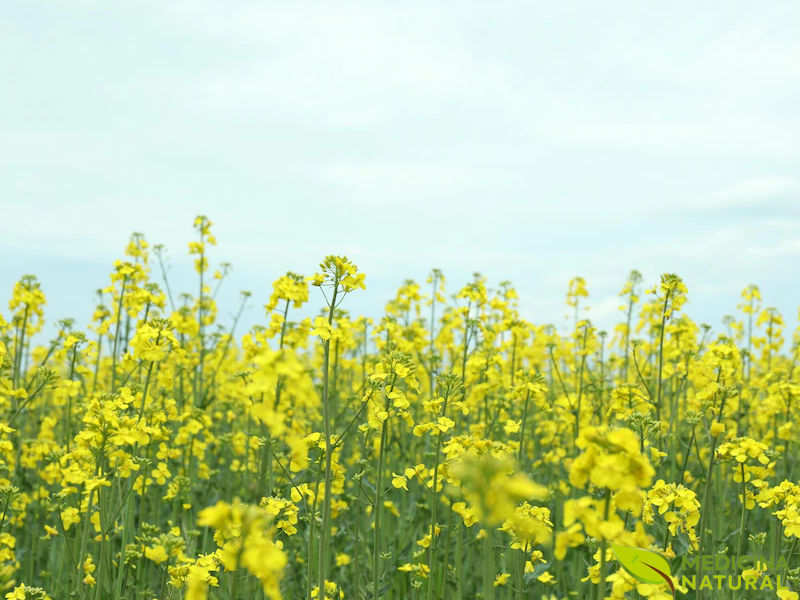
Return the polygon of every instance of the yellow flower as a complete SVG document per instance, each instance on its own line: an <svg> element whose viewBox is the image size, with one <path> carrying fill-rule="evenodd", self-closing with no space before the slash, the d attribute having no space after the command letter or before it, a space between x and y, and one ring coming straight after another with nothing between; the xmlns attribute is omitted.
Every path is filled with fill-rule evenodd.
<svg viewBox="0 0 800 600"><path fill-rule="evenodd" d="M556 582L555 577L548 571L543 572L545 573L540 574L537 578L537 580L543 583L554 583Z"/></svg>
<svg viewBox="0 0 800 600"><path fill-rule="evenodd" d="M208 578L208 571L197 565L191 565L187 578L187 587L185 600L207 600Z"/></svg>
<svg viewBox="0 0 800 600"><path fill-rule="evenodd" d="M50 596L46 594L44 590L40 588L28 586L24 584L20 584L19 586L15 587L12 591L7 593L4 597L7 600L51 600Z"/></svg>
<svg viewBox="0 0 800 600"><path fill-rule="evenodd" d="M446 417L443 416L438 418L436 425L438 430L443 433L445 433L454 427L455 424L454 421Z"/></svg>
<svg viewBox="0 0 800 600"><path fill-rule="evenodd" d="M559 560L563 560L566 554L568 548L578 546L582 544L584 540L584 536L581 532L581 528L579 524L575 523L565 531L559 532L556 536L554 555Z"/></svg>
<svg viewBox="0 0 800 600"><path fill-rule="evenodd" d="M491 524L501 523L512 516L518 502L522 500L547 498L548 492L546 488L533 482L523 473L512 473L515 464L511 457L496 458L490 455L476 456L467 455L450 466L451 475L459 482L462 492L479 519Z"/></svg>
<svg viewBox="0 0 800 600"><path fill-rule="evenodd" d="M80 518L79 513L77 509L73 507L69 507L61 511L61 517L63 525L65 531L68 531L73 524L80 522Z"/></svg>
<svg viewBox="0 0 800 600"><path fill-rule="evenodd" d="M392 483L393 487L397 488L401 488L408 492L406 476L402 475L399 475L395 473L392 473Z"/></svg>
<svg viewBox="0 0 800 600"><path fill-rule="evenodd" d="M25 584L21 584L16 587L10 592L5 595L6 600L26 600L26 588Z"/></svg>
<svg viewBox="0 0 800 600"><path fill-rule="evenodd" d="M647 458L640 451L638 438L633 431L626 429L610 429L606 427L588 427L582 430L577 442L578 447L584 450L573 462L569 474L570 483L576 487L585 487L587 481L596 487L615 490L648 487L654 474L654 470Z"/></svg>
<svg viewBox="0 0 800 600"><path fill-rule="evenodd" d="M231 517L231 506L225 502L219 502L215 505L201 510L198 516L198 524L202 526L209 526L216 529L221 528L226 521Z"/></svg>
<svg viewBox="0 0 800 600"><path fill-rule="evenodd" d="M151 560L157 564L159 564L168 560L169 556L166 550L162 544L158 544L152 547L147 547L144 552L147 559Z"/></svg>
<svg viewBox="0 0 800 600"><path fill-rule="evenodd" d="M130 343L135 358L141 360L153 362L157 362L163 360L167 355L172 347L178 344L174 335L168 327L168 322L163 320L158 320L141 326L137 329L136 333Z"/></svg>
<svg viewBox="0 0 800 600"><path fill-rule="evenodd" d="M336 565L341 567L350 564L351 560L350 555L343 553L338 553L335 558Z"/></svg>
<svg viewBox="0 0 800 600"><path fill-rule="evenodd" d="M156 482L161 485L164 485L169 477L170 477L170 473L165 462L160 462L157 467L157 468L152 471L151 475Z"/></svg>
<svg viewBox="0 0 800 600"><path fill-rule="evenodd" d="M90 587L96 585L96 580L93 575L96 569L96 565L94 564L92 555L88 554L83 564L83 569L85 576L82 582Z"/></svg>
<svg viewBox="0 0 800 600"><path fill-rule="evenodd" d="M553 525L550 519L550 509L543 507L535 507L526 502L515 509L514 513L509 519L505 521L500 529L512 534L512 548L524 549L533 545L546 543L551 537Z"/></svg>
<svg viewBox="0 0 800 600"><path fill-rule="evenodd" d="M48 525L44 525L44 529L46 533L46 539L50 539L50 538L55 536L58 535L58 530Z"/></svg>
<svg viewBox="0 0 800 600"><path fill-rule="evenodd" d="M497 575L493 583L494 587L503 586L506 584L510 577L510 573L502 573Z"/></svg>

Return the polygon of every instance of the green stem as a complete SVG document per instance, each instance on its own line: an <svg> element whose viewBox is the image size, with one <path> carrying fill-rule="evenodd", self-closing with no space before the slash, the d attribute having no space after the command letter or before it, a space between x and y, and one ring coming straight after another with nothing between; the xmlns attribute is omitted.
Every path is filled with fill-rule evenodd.
<svg viewBox="0 0 800 600"><path fill-rule="evenodd" d="M320 600L325 600L325 584L327 575L328 545L328 540L330 532L330 516L332 472L332 453L329 392L330 336L324 343L323 380L323 420L325 440L325 470L323 508L320 538L318 576L319 596ZM329 307L328 320L329 330L333 325L334 313L339 285L338 278L334 282L332 298Z"/></svg>
<svg viewBox="0 0 800 600"><path fill-rule="evenodd" d="M433 484L431 496L431 510L430 533L431 537L428 549L428 564L429 570L428 579L427 596L428 600L432 600L433 596L433 592L434 572L433 565L436 536L436 527L438 503L438 474L441 455L442 433L440 429L437 436L436 454L433 477ZM444 395L441 417L446 416L446 411L449 394L449 388Z"/></svg>
<svg viewBox="0 0 800 600"><path fill-rule="evenodd" d="M123 281L117 306L117 312L114 337L113 341L112 354L111 390L113 394L116 388L116 376L117 358L122 310L122 305L128 279L126 275Z"/></svg>
<svg viewBox="0 0 800 600"><path fill-rule="evenodd" d="M484 539L484 555L482 559L484 567L482 586L482 600L495 600L495 588L494 584L495 572L495 560L493 544L493 527L487 525L485 529L486 535Z"/></svg>
<svg viewBox="0 0 800 600"><path fill-rule="evenodd" d="M529 401L530 397L530 389L526 390L526 394L521 421L518 460L519 467L523 468L523 460L526 456L525 451L525 433Z"/></svg>
<svg viewBox="0 0 800 600"><path fill-rule="evenodd" d="M380 573L379 569L380 521L382 510L382 496L383 480L384 458L387 435L387 428L388 418L382 422L381 438L379 452L378 467L376 475L375 500L374 508L375 516L374 540L372 561L373 575L373 596L374 600L379 600L379 593Z"/></svg>
<svg viewBox="0 0 800 600"><path fill-rule="evenodd" d="M19 384L19 379L21 375L23 354L25 346L25 334L26 332L30 306L26 304L17 344L15 346L15 350L13 374L12 377L13 387L17 388Z"/></svg>
<svg viewBox="0 0 800 600"><path fill-rule="evenodd" d="M663 354L665 326L667 315L667 310L671 289L669 287L666 291L662 313L660 332L658 367L657 387L656 398L656 419L661 420L662 388Z"/></svg>
<svg viewBox="0 0 800 600"><path fill-rule="evenodd" d="M154 361L150 361L147 372L144 386L143 391L142 400L137 420L137 425L141 420L144 413L147 396L151 380L152 373L154 366L157 363ZM157 335L155 344L158 345L160 338L160 331L158 335Z"/></svg>
<svg viewBox="0 0 800 600"><path fill-rule="evenodd" d="M605 596L606 562L607 539L603 536L600 546L600 579L598 587L596 589L599 599L603 600ZM610 489L606 488L605 494L604 511L603 520L607 522L610 508Z"/></svg>
<svg viewBox="0 0 800 600"><path fill-rule="evenodd" d="M740 463L740 471L742 480L741 484L742 500L742 507L740 520L739 535L736 557L736 565L739 565L739 560L742 552L745 535L744 525L745 527L746 505L746 491L745 468L744 463Z"/></svg>
<svg viewBox="0 0 800 600"><path fill-rule="evenodd" d="M698 555L702 557L705 546L704 542L706 517L709 511L709 497L712 480L714 461L717 442L717 436L712 437L711 451L709 457L709 461L704 488L703 501L701 507L701 512L699 532L698 536L699 542ZM717 419L717 423L721 421L724 409L726 399L726 395L723 394ZM699 582L702 578L702 560L698 560L696 576ZM718 371L717 382L719 382L720 375ZM702 594L698 589L698 598Z"/></svg>

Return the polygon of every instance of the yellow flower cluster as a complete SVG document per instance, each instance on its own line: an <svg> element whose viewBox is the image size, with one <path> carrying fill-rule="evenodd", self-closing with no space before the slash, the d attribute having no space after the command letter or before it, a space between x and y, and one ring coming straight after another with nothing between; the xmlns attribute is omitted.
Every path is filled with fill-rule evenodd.
<svg viewBox="0 0 800 600"><path fill-rule="evenodd" d="M66 598L210 600L214 598L441 598L571 597L668 599L668 584L639 581L618 562L610 546L649 549L676 563L721 551L730 559L762 552L776 559L791 558L800 529L797 451L800 441L800 329L787 336L783 315L763 303L758 287L746 286L737 315L723 317L720 327L694 322L684 311L689 292L679 276L665 273L645 294L642 274L632 271L620 292L620 322L606 333L589 321L590 284L578 275L567 283L568 328L530 323L521 315L514 286L475 274L460 288L446 291L443 272L433 268L425 285L406 279L373 319L348 313L350 294L365 287L365 276L347 257L328 255L310 278L290 271L274 280L258 323L242 331L252 293L244 292L234 313L216 306L231 265L212 266L216 241L209 218L199 216L189 248L197 279L185 294L166 269L163 248L134 233L98 296L86 329L67 318L54 324L52 339L45 339L43 287L30 275L13 284L7 311L0 315L0 595L12 600ZM790 569L776 593L781 600L796 600L798 581Z"/></svg>
<svg viewBox="0 0 800 600"><path fill-rule="evenodd" d="M574 487L582 488L589 484L596 488L603 488L618 492L620 497L634 495L636 490L649 486L655 472L646 456L642 453L639 440L634 432L625 428L613 429L602 427L590 427L583 431L577 441L577 447L584 451L572 462L569 477L570 482Z"/></svg>
<svg viewBox="0 0 800 600"><path fill-rule="evenodd" d="M215 554L227 571L234 571L240 568L246 569L260 581L265 595L272 600L281 600L280 583L287 560L282 544L274 540L271 511L266 508L243 504L237 500L232 504L221 502L202 510L198 518L198 525L214 528L214 538L219 547ZM196 593L197 600L205 600L205 596Z"/></svg>
<svg viewBox="0 0 800 600"><path fill-rule="evenodd" d="M514 472L514 460L507 456L496 457L491 454L476 455L466 454L460 459L449 466L449 473L451 478L458 486L478 520L484 521L490 525L500 524L508 520L515 522L521 515L517 515L517 504L524 500L544 500L548 495L547 489L529 479L524 473Z"/></svg>
<svg viewBox="0 0 800 600"><path fill-rule="evenodd" d="M694 492L680 484L666 483L663 479L659 479L647 492L643 515L644 522L650 524L654 522L654 513L658 514L666 522L668 530L673 537L680 532L685 533L693 549L698 549L698 538L695 529L700 519L700 504Z"/></svg>

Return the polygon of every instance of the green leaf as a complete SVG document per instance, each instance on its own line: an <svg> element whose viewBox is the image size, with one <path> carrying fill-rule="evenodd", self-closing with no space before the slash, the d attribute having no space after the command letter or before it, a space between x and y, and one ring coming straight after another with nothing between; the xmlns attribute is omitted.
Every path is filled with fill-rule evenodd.
<svg viewBox="0 0 800 600"><path fill-rule="evenodd" d="M523 578L525 585L529 585L537 580L538 577L548 570L550 566L549 561L544 563L537 563L534 568L533 572L525 573Z"/></svg>
<svg viewBox="0 0 800 600"><path fill-rule="evenodd" d="M668 582L668 580L657 571L660 571L667 576L671 576L670 566L666 559L658 553L645 549L629 547L612 544L612 549L618 560L629 573L641 582L654 584Z"/></svg>
<svg viewBox="0 0 800 600"><path fill-rule="evenodd" d="M675 543L675 552L676 556L683 556L689 553L690 547L690 543L688 537L685 532L681 532L673 538Z"/></svg>

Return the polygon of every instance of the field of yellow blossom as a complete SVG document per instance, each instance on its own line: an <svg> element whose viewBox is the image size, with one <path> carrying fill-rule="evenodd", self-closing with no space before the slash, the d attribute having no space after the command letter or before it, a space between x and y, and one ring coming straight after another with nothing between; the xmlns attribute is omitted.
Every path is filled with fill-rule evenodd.
<svg viewBox="0 0 800 600"><path fill-rule="evenodd" d="M569 336L520 318L515 290L507 282L490 291L480 275L459 289L446 287L443 273L433 269L426 283L403 283L378 320L350 316L347 299L365 289L365 276L346 257L326 256L315 274L280 276L264 304L263 324L243 333L217 320L216 290L226 274L210 267L216 242L206 216L194 221L195 295L174 293L163 267L162 250L135 233L113 269L86 331L64 319L54 339L39 346L46 302L36 276L24 275L13 288L7 312L0 314L0 596L13 600L306 600L311 599L508 600L724 598L797 600L800 587L800 332L784 334L781 314L765 305L755 284L743 289L739 317L726 319L720 335L681 312L689 291L676 274L648 283L634 270L620 291L620 323L610 333L578 317L588 294L583 278L572 279L565 300L575 316Z"/></svg>

